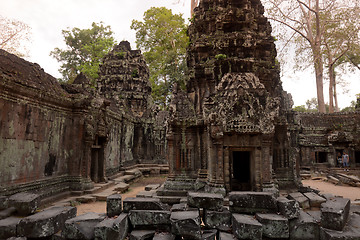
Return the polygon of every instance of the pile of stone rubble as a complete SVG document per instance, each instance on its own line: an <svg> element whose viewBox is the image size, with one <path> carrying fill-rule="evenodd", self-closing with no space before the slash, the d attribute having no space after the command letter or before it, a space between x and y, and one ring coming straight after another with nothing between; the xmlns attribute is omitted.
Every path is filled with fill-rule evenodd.
<svg viewBox="0 0 360 240"><path fill-rule="evenodd" d="M96 213L87 213L76 217L76 208L68 206L60 207L53 207L37 212L39 198L36 194L28 193L21 193L8 197L0 197L0 217L0 239L132 239L202 239L206 240L219 239L327 239L360 239L360 212L348 199L326 195L321 196L311 191L306 193L294 192L285 197L274 198L271 193L263 192L229 192L228 201L221 194L191 192L178 204L171 206L163 203L157 198L127 198L123 200L120 194L111 195L107 199L107 212L102 214Z"/></svg>

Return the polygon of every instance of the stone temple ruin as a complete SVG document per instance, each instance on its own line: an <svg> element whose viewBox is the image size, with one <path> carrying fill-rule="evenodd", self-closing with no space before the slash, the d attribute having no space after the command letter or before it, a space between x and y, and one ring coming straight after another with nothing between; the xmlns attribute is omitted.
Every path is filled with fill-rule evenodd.
<svg viewBox="0 0 360 240"><path fill-rule="evenodd" d="M346 151L350 155L351 171L355 174L360 164L360 112L327 114L293 112L291 96L282 89L276 57L276 52L270 24L263 15L264 10L260 0L202 0L194 12L194 17L189 28L190 43L187 53L188 72L185 90L175 87L169 111L160 111L152 102L148 68L140 50L131 50L129 42L122 41L103 60L95 87L91 87L88 79L82 73L70 84L61 84L39 67L0 49L0 240L16 236L34 239L123 239L127 236L131 239L203 239L359 239L360 210L351 205L350 200L329 195L321 195L315 190L302 187L300 173L305 170L329 169L336 166L336 156ZM168 173L168 177L163 186L153 186L133 199L123 199L117 194L107 197L107 214L90 213L76 217L75 207L55 207L36 213L39 206L72 193L78 195L97 191L98 185L130 172L136 174L142 171L153 174ZM285 189L291 193L278 198L279 190ZM38 228L46 223L48 228Z"/></svg>

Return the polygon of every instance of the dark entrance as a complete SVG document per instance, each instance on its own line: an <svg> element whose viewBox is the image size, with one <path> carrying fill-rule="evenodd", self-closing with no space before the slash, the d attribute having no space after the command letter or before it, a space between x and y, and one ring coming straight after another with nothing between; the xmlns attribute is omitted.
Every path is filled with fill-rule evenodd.
<svg viewBox="0 0 360 240"><path fill-rule="evenodd" d="M104 147L106 139L104 137L100 137L96 136L95 141L92 147L91 152L91 180L96 183L105 181L105 173L104 169L105 165L104 160Z"/></svg>
<svg viewBox="0 0 360 240"><path fill-rule="evenodd" d="M231 190L234 191L250 191L251 189L251 185L250 178L251 180L250 167L250 155L251 155L249 151L233 151L232 156L231 182Z"/></svg>
<svg viewBox="0 0 360 240"><path fill-rule="evenodd" d="M355 151L355 161L356 165L360 165L360 151Z"/></svg>

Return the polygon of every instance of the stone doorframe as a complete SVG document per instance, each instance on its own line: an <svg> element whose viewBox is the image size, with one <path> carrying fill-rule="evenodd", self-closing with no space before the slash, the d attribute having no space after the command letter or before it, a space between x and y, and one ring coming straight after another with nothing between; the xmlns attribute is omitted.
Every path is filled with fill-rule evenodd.
<svg viewBox="0 0 360 240"><path fill-rule="evenodd" d="M224 175L225 187L228 192L232 190L231 187L232 172L233 152L249 152L250 154L250 180L251 190L255 190L256 183L256 179L255 175L256 171L255 166L256 168L256 156L258 155L257 150L255 147L224 147Z"/></svg>

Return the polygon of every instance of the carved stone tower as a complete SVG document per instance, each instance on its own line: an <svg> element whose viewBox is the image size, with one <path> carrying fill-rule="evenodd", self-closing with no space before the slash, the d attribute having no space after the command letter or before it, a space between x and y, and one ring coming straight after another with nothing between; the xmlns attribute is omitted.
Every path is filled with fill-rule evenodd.
<svg viewBox="0 0 360 240"><path fill-rule="evenodd" d="M168 136L168 155L171 174L165 185L167 189L210 190L222 192L236 190L263 190L274 187L273 162L274 149L281 149L279 158L287 162L287 136L283 133L276 133L276 129L283 129L286 125L286 111L290 104L287 95L282 89L279 74L279 67L276 63L276 50L270 24L263 15L264 9L260 0L203 0L195 10L193 22L189 28L190 42L187 59L189 70L186 93L177 89L171 104L171 115ZM293 165L288 164L290 170ZM278 138L282 139L280 144Z"/></svg>

